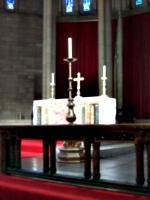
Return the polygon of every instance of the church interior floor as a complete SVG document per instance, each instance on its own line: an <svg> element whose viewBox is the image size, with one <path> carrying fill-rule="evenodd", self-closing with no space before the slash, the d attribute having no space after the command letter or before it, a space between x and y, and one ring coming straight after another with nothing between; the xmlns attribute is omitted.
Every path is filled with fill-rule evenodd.
<svg viewBox="0 0 150 200"><path fill-rule="evenodd" d="M100 164L101 180L108 181L125 184L129 184L133 185L136 184L136 160L135 153L130 153L126 154L113 157L105 158L100 159ZM73 164L63 163L57 162L57 174L71 176L79 177L83 177L84 171L84 164L82 163L77 163ZM32 157L22 158L22 169L34 171L42 171L43 164L43 160L42 156L38 156L36 157ZM147 170L146 168L147 164L146 153L145 151L144 158L144 164L145 169L144 171L145 175L145 179L146 181L147 174ZM147 186L147 182L145 181L145 185L143 186ZM92 168L92 163L91 165L91 170Z"/></svg>

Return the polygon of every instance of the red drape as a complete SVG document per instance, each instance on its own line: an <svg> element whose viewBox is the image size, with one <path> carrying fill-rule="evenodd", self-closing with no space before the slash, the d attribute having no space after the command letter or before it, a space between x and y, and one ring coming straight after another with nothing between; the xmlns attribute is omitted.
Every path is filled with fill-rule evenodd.
<svg viewBox="0 0 150 200"><path fill-rule="evenodd" d="M56 53L57 57L56 64L56 98L68 98L68 73L68 63L62 60L68 56L68 45L67 41L68 37L72 37L73 41L73 57L78 58L77 62L74 62L72 68L72 78L76 77L77 72L81 72L81 75L86 79L81 82L81 94L84 98L84 96L98 96L98 22L76 22L74 23L57 23ZM123 18L123 104L132 104L136 106L136 118L150 118L150 94L149 90L150 86L149 76L150 72L149 68L150 64L149 54L150 50L150 28L149 24L150 18L150 13L146 13L137 15ZM112 22L112 61L114 64L114 58L116 25L116 21L114 19ZM73 98L76 94L76 83L73 82Z"/></svg>
<svg viewBox="0 0 150 200"><path fill-rule="evenodd" d="M77 22L75 23L57 23L57 27L56 42L57 40L56 49L56 53L57 57L56 62L56 98L68 98L68 89L69 85L68 80L69 71L67 62L63 61L63 59L68 57L68 37L72 37L73 51L73 57L78 59L72 65L72 76L74 79L77 75L77 72L80 72L85 79L85 80L81 82L81 96L85 97L88 96L98 96L98 26L97 22ZM76 96L77 86L76 82L73 82L73 97Z"/></svg>
<svg viewBox="0 0 150 200"><path fill-rule="evenodd" d="M123 100L124 104L134 104L136 107L136 118L141 118L139 119L146 118L150 118L150 91L149 93L150 83L149 79L150 77L150 28L149 24L150 20L150 13L146 13L142 14L128 17L123 18Z"/></svg>
<svg viewBox="0 0 150 200"><path fill-rule="evenodd" d="M56 98L68 98L68 77L69 71L67 62L63 61L64 58L67 58L68 54L68 37L71 37L73 41L73 57L77 58L78 60L72 64L72 76L73 78L77 76L77 72L81 72L81 76L82 76L86 79L81 82L81 96L85 97L90 96L95 96L99 95L98 92L98 22L97 21L93 22L89 22L61 23L57 23L56 40L57 41L56 46L56 53L57 57L56 62ZM112 23L112 63L114 63L115 44L116 30L116 20L113 20ZM76 94L76 84L77 83L73 82L73 98Z"/></svg>

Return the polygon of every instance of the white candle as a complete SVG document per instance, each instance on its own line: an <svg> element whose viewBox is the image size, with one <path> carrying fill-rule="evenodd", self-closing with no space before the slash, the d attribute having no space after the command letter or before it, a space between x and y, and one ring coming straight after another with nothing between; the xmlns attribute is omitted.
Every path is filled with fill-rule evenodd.
<svg viewBox="0 0 150 200"><path fill-rule="evenodd" d="M72 38L68 38L68 58L72 58Z"/></svg>
<svg viewBox="0 0 150 200"><path fill-rule="evenodd" d="M52 84L54 84L54 73L52 73Z"/></svg>
<svg viewBox="0 0 150 200"><path fill-rule="evenodd" d="M103 69L103 77L106 77L106 66L104 64Z"/></svg>

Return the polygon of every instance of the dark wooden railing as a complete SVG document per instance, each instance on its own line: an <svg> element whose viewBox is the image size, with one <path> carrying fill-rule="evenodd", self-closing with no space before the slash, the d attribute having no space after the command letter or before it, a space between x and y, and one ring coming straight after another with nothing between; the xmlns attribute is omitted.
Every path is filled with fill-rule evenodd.
<svg viewBox="0 0 150 200"><path fill-rule="evenodd" d="M135 123L131 124L125 124L103 125L59 125L23 126L0 126L0 169L1 173L11 173L15 172L16 174L22 170L21 165L21 139L37 139L43 141L43 174L48 175L46 174L57 175L56 162L56 140L74 140L83 141L84 143L85 154L84 155L84 177L87 179L93 178L93 180L98 180L100 177L100 146L101 142L110 142L117 141L121 143L130 142L135 144L136 156L136 173L135 182L142 185L145 181L144 172L144 146L146 146L147 152L147 167L148 173L147 182L150 186L150 124L138 124ZM91 144L93 144L93 171L91 168ZM49 146L51 154L49 159L48 150Z"/></svg>

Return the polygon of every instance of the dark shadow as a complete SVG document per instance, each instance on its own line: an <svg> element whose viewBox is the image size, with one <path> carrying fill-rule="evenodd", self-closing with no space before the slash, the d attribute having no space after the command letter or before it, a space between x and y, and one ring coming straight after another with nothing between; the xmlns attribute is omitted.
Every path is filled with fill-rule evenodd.
<svg viewBox="0 0 150 200"><path fill-rule="evenodd" d="M121 109L117 109L116 117L117 123L127 122L130 123L134 123L135 115L135 105L123 105Z"/></svg>

